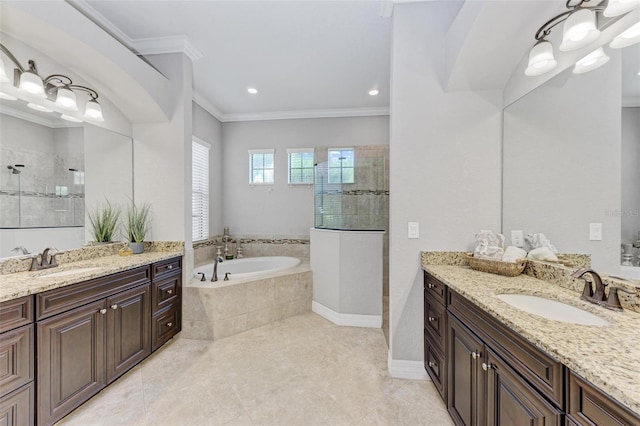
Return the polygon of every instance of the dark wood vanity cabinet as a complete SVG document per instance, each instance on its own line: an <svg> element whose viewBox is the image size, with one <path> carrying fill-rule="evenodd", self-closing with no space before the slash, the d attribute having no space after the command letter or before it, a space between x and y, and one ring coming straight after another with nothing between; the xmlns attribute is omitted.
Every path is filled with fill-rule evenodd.
<svg viewBox="0 0 640 426"><path fill-rule="evenodd" d="M424 360L425 368L433 383L443 399L447 401L447 359L445 355L447 330L446 325L447 320L445 299L446 286L436 279L430 276L425 273L424 278Z"/></svg>
<svg viewBox="0 0 640 426"><path fill-rule="evenodd" d="M33 295L0 303L0 424L8 426L29 425L34 424L34 369L34 328Z"/></svg>
<svg viewBox="0 0 640 426"><path fill-rule="evenodd" d="M152 349L154 351L178 333L181 329L181 321L182 267L182 258L178 257L154 264L152 270L152 319L151 323Z"/></svg>

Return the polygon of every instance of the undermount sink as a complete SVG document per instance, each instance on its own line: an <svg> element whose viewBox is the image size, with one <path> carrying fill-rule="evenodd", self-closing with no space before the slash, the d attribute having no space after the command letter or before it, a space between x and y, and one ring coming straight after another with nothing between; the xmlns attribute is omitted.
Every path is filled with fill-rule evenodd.
<svg viewBox="0 0 640 426"><path fill-rule="evenodd" d="M554 300L532 295L522 294L500 294L495 297L516 308L531 314L537 315L552 320L566 322L575 324L597 326L605 326L611 324L608 320L576 307Z"/></svg>
<svg viewBox="0 0 640 426"><path fill-rule="evenodd" d="M84 268L80 268L64 270L62 271L49 273L42 275L37 276L36 278L43 278L58 277L72 275L89 272L97 270L102 269L101 267L86 267Z"/></svg>

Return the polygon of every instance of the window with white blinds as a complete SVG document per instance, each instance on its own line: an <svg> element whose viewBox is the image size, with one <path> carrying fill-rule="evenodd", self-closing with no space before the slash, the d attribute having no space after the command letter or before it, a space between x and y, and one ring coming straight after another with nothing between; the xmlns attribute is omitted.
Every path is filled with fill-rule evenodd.
<svg viewBox="0 0 640 426"><path fill-rule="evenodd" d="M287 149L288 159L288 184L313 184L314 162L314 148L307 148L295 149Z"/></svg>
<svg viewBox="0 0 640 426"><path fill-rule="evenodd" d="M209 236L209 154L210 146L205 142L193 139L192 144L192 237L193 241L206 240Z"/></svg>
<svg viewBox="0 0 640 426"><path fill-rule="evenodd" d="M252 149L248 151L249 157L249 184L274 184L274 149Z"/></svg>

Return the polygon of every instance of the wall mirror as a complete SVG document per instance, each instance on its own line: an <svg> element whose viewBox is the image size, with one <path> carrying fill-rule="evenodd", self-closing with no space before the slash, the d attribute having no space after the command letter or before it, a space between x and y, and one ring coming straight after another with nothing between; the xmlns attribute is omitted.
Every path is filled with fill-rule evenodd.
<svg viewBox="0 0 640 426"><path fill-rule="evenodd" d="M49 245L62 250L84 246L92 238L85 227L87 213L107 197L110 202L124 206L128 200L133 198L133 143L131 138L88 124L68 122L53 115L30 110L24 103L2 100L0 106L0 257L9 257L23 254L13 248L22 247L35 254Z"/></svg>
<svg viewBox="0 0 640 426"><path fill-rule="evenodd" d="M618 50L608 49L612 61L597 70L577 75L568 69L504 109L502 231L509 240L511 230L523 230L525 234L543 232L561 252L591 254L593 268L615 275L621 275L621 243L636 239L640 230L640 179L637 171L640 160L640 82L640 45ZM602 224L602 235L600 240L590 232L591 223Z"/></svg>

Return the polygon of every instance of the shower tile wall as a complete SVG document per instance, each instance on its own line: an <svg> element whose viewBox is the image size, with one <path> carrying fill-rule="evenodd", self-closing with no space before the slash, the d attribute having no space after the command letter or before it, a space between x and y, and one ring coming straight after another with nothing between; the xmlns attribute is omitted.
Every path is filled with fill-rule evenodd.
<svg viewBox="0 0 640 426"><path fill-rule="evenodd" d="M84 226L84 182L83 178L84 160L83 127L63 128L53 128L0 114L0 203L0 228L10 228ZM7 165L24 164L20 174L13 174ZM73 172L68 169L78 169Z"/></svg>

